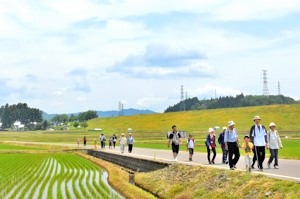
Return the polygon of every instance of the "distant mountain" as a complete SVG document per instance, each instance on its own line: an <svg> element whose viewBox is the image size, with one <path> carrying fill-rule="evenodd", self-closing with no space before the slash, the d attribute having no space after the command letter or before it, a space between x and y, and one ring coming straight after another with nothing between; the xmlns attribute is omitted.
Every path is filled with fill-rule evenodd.
<svg viewBox="0 0 300 199"><path fill-rule="evenodd" d="M146 109L144 110L129 108L131 109L124 109L122 113L116 110L108 111L97 111L98 117L102 118L113 117L119 116L121 115L123 116L138 115L155 114L156 112L149 110ZM45 112L43 112L43 119L50 120L57 114L48 114ZM70 116L72 114L76 116L80 115L78 114L80 113L69 113L66 115Z"/></svg>

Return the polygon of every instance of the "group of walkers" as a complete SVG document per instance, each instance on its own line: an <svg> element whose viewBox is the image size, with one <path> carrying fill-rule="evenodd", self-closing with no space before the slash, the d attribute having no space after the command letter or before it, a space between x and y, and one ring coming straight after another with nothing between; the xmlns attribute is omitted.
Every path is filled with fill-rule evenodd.
<svg viewBox="0 0 300 199"><path fill-rule="evenodd" d="M128 145L128 152L131 153L133 148L133 145L135 141L131 133L130 132L127 138L126 137L124 133L122 133L119 140L120 148L121 153L124 153L125 149L125 146ZM114 133L109 139L108 141L109 145L109 149L115 149L118 138ZM106 145L106 138L104 134L102 133L99 138L100 145L101 149L105 149ZM98 144L97 139L94 139L93 144L93 148L96 149ZM87 142L87 138L85 135L83 138L83 146L86 147ZM78 148L80 144L80 139L78 137L77 142Z"/></svg>
<svg viewBox="0 0 300 199"><path fill-rule="evenodd" d="M235 169L240 157L240 148L244 150L246 170L250 172L254 168L256 160L259 171L263 171L263 163L265 159L266 152L266 148L269 149L270 153L271 154L267 164L269 169L274 159L274 169L278 169L278 149L283 148L275 123L271 122L269 125L270 130L268 132L264 125L261 124L261 118L258 116L253 117L254 125L250 127L249 136L248 134L243 137L245 139L241 145L240 141L237 130L236 130L234 121L229 121L227 126L223 127L218 139L216 139L215 130L214 128L209 128L208 133L205 140L205 145L207 149L207 158L209 164L215 164L217 142L222 150L222 164L229 164L229 168L233 170ZM174 160L176 163L179 151L179 147L182 141L181 135L177 130L176 126L174 124L172 127L172 132L168 137L168 148L171 144L173 155ZM195 141L192 135L190 133L186 142L187 148L189 152L189 161L192 161L193 155L194 153Z"/></svg>

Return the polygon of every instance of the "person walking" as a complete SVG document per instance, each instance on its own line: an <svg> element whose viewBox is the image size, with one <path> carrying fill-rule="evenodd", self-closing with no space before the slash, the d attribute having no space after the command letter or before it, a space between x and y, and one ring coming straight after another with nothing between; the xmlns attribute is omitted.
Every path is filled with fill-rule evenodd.
<svg viewBox="0 0 300 199"><path fill-rule="evenodd" d="M243 150L244 148L245 156L245 161L246 171L252 172L251 171L251 167L253 158L253 154L252 150L254 147L253 143L250 140L249 136L244 136L244 143L242 145Z"/></svg>
<svg viewBox="0 0 300 199"><path fill-rule="evenodd" d="M227 155L228 151L226 150L225 145L224 138L225 132L227 129L226 125L225 127L224 125L223 130L219 135L218 139L218 143L219 143L222 150L222 162L223 164L227 164L228 163L227 159Z"/></svg>
<svg viewBox="0 0 300 199"><path fill-rule="evenodd" d="M132 133L129 133L128 140L127 138L128 148L128 152L131 153L133 148L133 145L135 141L133 137L132 138Z"/></svg>
<svg viewBox="0 0 300 199"><path fill-rule="evenodd" d="M77 139L77 144L78 148L80 144L80 139L78 137Z"/></svg>
<svg viewBox="0 0 300 199"><path fill-rule="evenodd" d="M105 143L106 139L103 133L99 136L101 137L99 138L101 145L101 149L104 149L105 147Z"/></svg>
<svg viewBox="0 0 300 199"><path fill-rule="evenodd" d="M265 159L265 149L267 145L267 133L266 128L262 125L259 123L261 122L261 118L258 116L254 116L253 121L256 123L251 127L250 131L250 135L249 136L254 145L254 148L253 153L254 151L254 156L252 165L252 169L254 169L254 165L256 160L258 161L258 167L260 171L263 171L263 163Z"/></svg>
<svg viewBox="0 0 300 199"><path fill-rule="evenodd" d="M87 141L87 139L85 135L83 138L83 143L84 147L86 147Z"/></svg>
<svg viewBox="0 0 300 199"><path fill-rule="evenodd" d="M216 140L214 132L214 129L213 128L209 128L207 137L206 138L207 155L207 157L209 164L215 164L214 159L215 161L216 153L216 142L215 142ZM211 151L213 152L213 156L211 160L210 158L210 155Z"/></svg>
<svg viewBox="0 0 300 199"><path fill-rule="evenodd" d="M177 162L177 158L179 151L179 147L181 143L181 136L177 130L177 129L176 125L173 125L172 128L172 133L169 135L168 140L169 138L168 142L168 146L169 148L171 144L172 145L172 149L174 161Z"/></svg>
<svg viewBox="0 0 300 199"><path fill-rule="evenodd" d="M120 147L121 153L124 153L125 149L125 146L127 142L127 138L126 138L124 133L121 134L120 143Z"/></svg>
<svg viewBox="0 0 300 199"><path fill-rule="evenodd" d="M273 160L274 158L275 160L274 165L274 169L278 169L278 151L279 147L281 150L283 147L280 137L277 130L276 131L276 126L274 122L271 122L269 126L270 128L270 129L267 134L267 139L271 156L270 157L268 161L268 166L269 170L271 168L271 164Z"/></svg>
<svg viewBox="0 0 300 199"><path fill-rule="evenodd" d="M115 149L116 144L117 140L117 137L114 133L112 137L113 139L113 148Z"/></svg>
<svg viewBox="0 0 300 199"><path fill-rule="evenodd" d="M238 136L236 129L234 128L235 124L234 121L229 121L228 124L228 128L225 132L224 137L225 147L228 152L228 156L229 164L230 169L232 170L236 169L236 165L240 157L239 147L239 143ZM234 155L234 159L233 157Z"/></svg>
<svg viewBox="0 0 300 199"><path fill-rule="evenodd" d="M97 149L97 141L98 140L94 139L94 149Z"/></svg>
<svg viewBox="0 0 300 199"><path fill-rule="evenodd" d="M192 135L193 134L189 134L189 136L187 140L187 148L189 152L189 161L193 161L192 158L192 157L194 153L194 149L195 141Z"/></svg>

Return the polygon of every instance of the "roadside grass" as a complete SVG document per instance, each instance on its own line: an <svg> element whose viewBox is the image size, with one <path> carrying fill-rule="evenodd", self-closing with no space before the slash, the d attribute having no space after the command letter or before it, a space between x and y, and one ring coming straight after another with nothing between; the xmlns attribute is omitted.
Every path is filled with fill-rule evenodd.
<svg viewBox="0 0 300 199"><path fill-rule="evenodd" d="M146 199L152 199L156 198L156 197L149 193L129 183L128 184L129 177L129 173L125 170L121 168L121 167L103 160L89 156L85 154L79 153L80 156L92 162L93 162L103 168L109 173L108 180L109 184L114 187L114 189L118 191L122 195L126 198L131 199L137 199L141 198Z"/></svg>
<svg viewBox="0 0 300 199"><path fill-rule="evenodd" d="M207 198L274 198L300 198L300 184L294 182L275 179L266 177L262 175L252 174L251 175L245 172L222 170L198 166L192 166L176 164L173 164L167 168L153 172L136 174L136 184L144 189L156 194L161 198L168 199L170 198L174 199Z"/></svg>
<svg viewBox="0 0 300 199"><path fill-rule="evenodd" d="M18 150L42 150L41 148L37 148L29 146L13 145L0 143L0 150L15 150L13 151Z"/></svg>

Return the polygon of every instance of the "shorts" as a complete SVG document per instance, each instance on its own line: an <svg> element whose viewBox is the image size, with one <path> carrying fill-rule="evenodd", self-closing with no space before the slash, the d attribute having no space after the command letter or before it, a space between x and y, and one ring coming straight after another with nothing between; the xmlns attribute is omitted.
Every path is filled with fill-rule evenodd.
<svg viewBox="0 0 300 199"><path fill-rule="evenodd" d="M252 164L253 160L253 156L249 154L248 154L246 155L245 156L245 163L246 167L250 167Z"/></svg>
<svg viewBox="0 0 300 199"><path fill-rule="evenodd" d="M192 155L194 154L194 149L193 148L189 148L189 154Z"/></svg>
<svg viewBox="0 0 300 199"><path fill-rule="evenodd" d="M172 144L172 149L173 153L177 153L178 155L179 151L179 145Z"/></svg>

